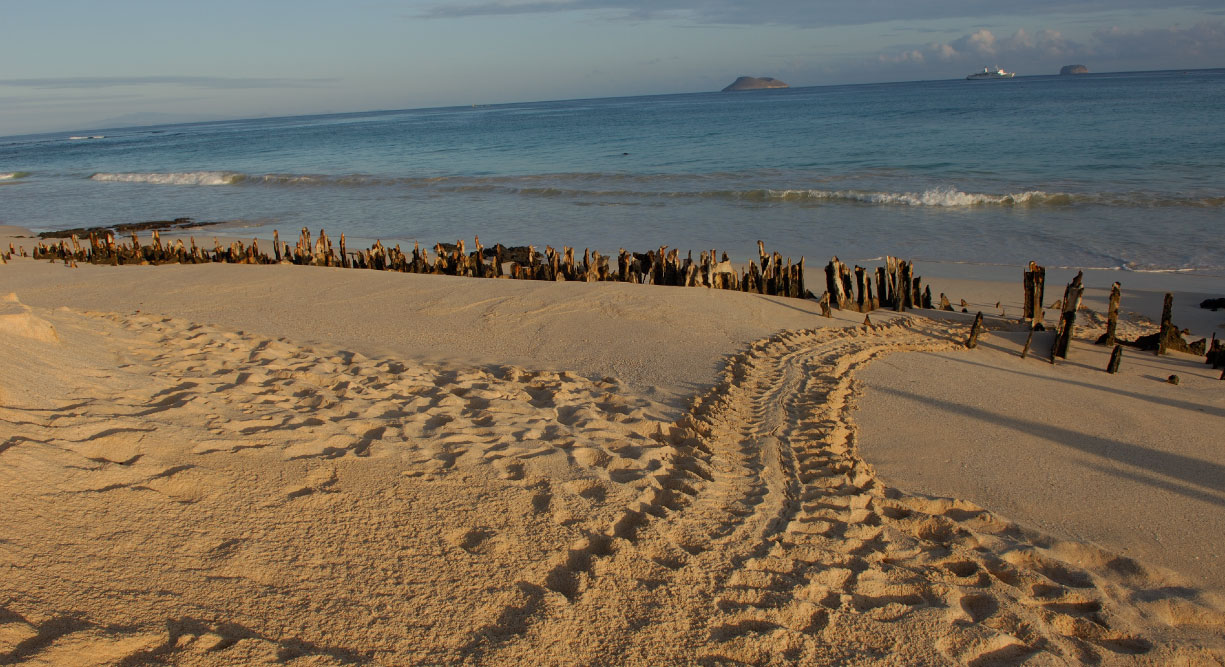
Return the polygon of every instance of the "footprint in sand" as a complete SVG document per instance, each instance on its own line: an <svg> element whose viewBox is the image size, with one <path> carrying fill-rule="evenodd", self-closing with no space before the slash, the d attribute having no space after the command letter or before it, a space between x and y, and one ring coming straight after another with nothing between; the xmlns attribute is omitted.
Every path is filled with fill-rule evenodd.
<svg viewBox="0 0 1225 667"><path fill-rule="evenodd" d="M478 527L467 529L459 529L448 533L445 537L446 542L469 553L476 554L482 554L488 551L489 541L497 535L497 531L486 527Z"/></svg>
<svg viewBox="0 0 1225 667"><path fill-rule="evenodd" d="M334 486L338 480L336 468L331 466L324 466L311 469L301 481L285 487L285 494L290 499L298 498L320 492L335 492Z"/></svg>

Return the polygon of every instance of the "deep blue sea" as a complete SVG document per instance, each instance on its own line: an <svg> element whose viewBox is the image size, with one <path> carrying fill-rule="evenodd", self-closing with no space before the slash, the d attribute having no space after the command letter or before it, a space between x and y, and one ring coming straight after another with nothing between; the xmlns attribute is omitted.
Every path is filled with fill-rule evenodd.
<svg viewBox="0 0 1225 667"><path fill-rule="evenodd" d="M755 256L758 238L790 257L868 259L890 254L925 261L1020 264L1033 259L1050 266L1225 273L1225 69L1029 77L995 81L956 80L508 104L280 118L0 137L0 223L42 230L185 217L231 224L198 234L294 238L302 226L369 242L430 244L479 237L488 244L590 247L604 252L659 247L725 250L737 260Z"/></svg>

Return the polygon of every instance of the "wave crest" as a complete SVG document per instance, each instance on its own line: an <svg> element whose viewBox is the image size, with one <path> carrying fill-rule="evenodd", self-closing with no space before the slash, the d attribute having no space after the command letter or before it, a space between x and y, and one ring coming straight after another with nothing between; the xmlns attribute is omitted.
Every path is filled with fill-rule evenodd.
<svg viewBox="0 0 1225 667"><path fill-rule="evenodd" d="M736 187L736 174L709 175L701 180L726 178L731 188L684 187L696 185L692 177L662 175L570 173L486 177L453 175L401 177L360 174L337 175L278 173L251 175L229 171L197 171L161 173L94 173L90 179L97 181L189 186L244 185L270 187L322 187L345 188L387 187L457 193L484 192L530 197L586 199L716 199L771 203L783 202L802 204L838 203L889 206L947 208L1099 206L1127 208L1224 208L1225 196L1189 196L1141 191L1125 192L1050 192L1034 190L1006 193L967 192L948 185L913 191Z"/></svg>
<svg viewBox="0 0 1225 667"><path fill-rule="evenodd" d="M826 191L820 190L767 190L762 198L789 201L841 201L883 205L946 207L1002 206L1049 205L1064 205L1072 202L1072 195L1060 193L1051 194L1041 191L1030 191L1019 193L999 195L963 192L952 188L934 188L919 192L908 192L900 193L845 190Z"/></svg>
<svg viewBox="0 0 1225 667"><path fill-rule="evenodd" d="M209 171L193 172L147 173L109 173L101 172L91 175L91 180L103 182L145 183L163 185L187 185L210 186L231 185L245 179L244 175L233 172Z"/></svg>
<svg viewBox="0 0 1225 667"><path fill-rule="evenodd" d="M19 171L12 172L0 172L0 181L4 181L21 179L30 176L29 172Z"/></svg>

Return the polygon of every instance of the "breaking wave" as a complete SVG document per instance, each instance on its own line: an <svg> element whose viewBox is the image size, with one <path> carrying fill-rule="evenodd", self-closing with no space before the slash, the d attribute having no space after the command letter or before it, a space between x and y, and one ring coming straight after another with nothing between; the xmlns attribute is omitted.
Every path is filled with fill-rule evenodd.
<svg viewBox="0 0 1225 667"><path fill-rule="evenodd" d="M196 171L161 173L95 173L90 178L95 181L190 186L332 187L337 188L390 187L437 192L486 192L533 197L586 199L715 199L770 203L797 203L806 204L839 203L907 207L955 208L995 207L1060 207L1078 205L1149 208L1168 207L1225 208L1225 196L1199 197L1149 192L1093 192L1077 193L1031 190L1009 193L968 192L947 186L902 192L854 189L748 188L707 189L699 186L724 178L735 180L734 174L699 178L670 175L632 174L543 174L524 176L477 177L453 176L417 177L387 177L358 174L349 175L273 174L251 175L229 171Z"/></svg>
<svg viewBox="0 0 1225 667"><path fill-rule="evenodd" d="M96 173L91 176L91 180L105 182L144 183L163 185L181 185L212 186L231 185L243 179L244 175L232 172L208 171L194 172L148 173Z"/></svg>
<svg viewBox="0 0 1225 667"><path fill-rule="evenodd" d="M19 171L13 172L0 172L0 181L10 181L24 178L30 175L29 172Z"/></svg>
<svg viewBox="0 0 1225 667"><path fill-rule="evenodd" d="M748 191L740 196L746 199L793 201L835 201L882 205L943 207L1062 205L1073 203L1073 195L1035 191L1001 195L963 192L952 188L934 188L918 192L882 192L851 190L768 190Z"/></svg>

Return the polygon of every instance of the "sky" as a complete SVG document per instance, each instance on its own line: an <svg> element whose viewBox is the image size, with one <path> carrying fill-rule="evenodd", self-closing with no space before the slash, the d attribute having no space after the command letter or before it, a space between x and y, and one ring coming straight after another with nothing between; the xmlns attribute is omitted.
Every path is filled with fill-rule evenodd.
<svg viewBox="0 0 1225 667"><path fill-rule="evenodd" d="M741 75L770 76L801 86L960 78L983 67L1000 66L1021 76L1055 74L1063 64L1083 64L1095 72L1225 67L1225 0L1026 0L1022 2L959 0L355 0L210 0L187 3L173 0L0 0L0 135L202 120L709 91L719 90Z"/></svg>

